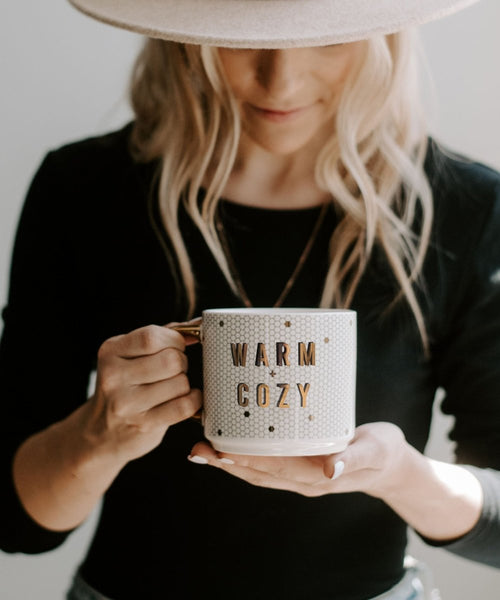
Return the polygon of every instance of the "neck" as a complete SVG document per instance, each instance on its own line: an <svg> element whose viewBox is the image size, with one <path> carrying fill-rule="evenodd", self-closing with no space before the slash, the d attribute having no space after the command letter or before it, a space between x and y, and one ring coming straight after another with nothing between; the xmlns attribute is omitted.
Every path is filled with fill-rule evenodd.
<svg viewBox="0 0 500 600"><path fill-rule="evenodd" d="M320 189L315 180L314 174L317 153L314 149L283 155L278 155L268 151L254 143L243 134L235 165L224 191L224 197L234 202L247 205L270 208L286 209L293 208L305 208L319 205L324 203L331 197L328 193Z"/></svg>

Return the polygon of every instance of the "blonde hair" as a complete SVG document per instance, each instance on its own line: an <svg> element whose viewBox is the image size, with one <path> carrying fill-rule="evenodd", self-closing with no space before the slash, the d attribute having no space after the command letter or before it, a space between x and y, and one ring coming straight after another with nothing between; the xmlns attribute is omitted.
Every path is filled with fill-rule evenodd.
<svg viewBox="0 0 500 600"><path fill-rule="evenodd" d="M315 175L319 186L331 194L339 219L330 241L330 263L321 300L320 307L347 307L351 305L355 292L375 246L380 245L401 290L393 302L405 298L412 312L425 347L428 343L425 321L415 291L428 245L432 219L432 193L423 168L427 142L426 130L419 104L414 33L406 31L388 36L380 36L366 41L362 59L351 71L343 89L330 138L318 156ZM238 293L216 230L215 217L218 202L234 165L241 129L237 106L225 80L216 49L148 39L137 60L131 84L131 98L136 117L133 135L134 148L140 160L162 159L158 187L161 217L176 258L175 265L187 299L187 317L192 317L196 302L196 286L187 249L179 229L178 212L181 201L199 229L233 291ZM200 207L198 199L204 181L210 181ZM420 223L418 231L414 231L416 221Z"/></svg>

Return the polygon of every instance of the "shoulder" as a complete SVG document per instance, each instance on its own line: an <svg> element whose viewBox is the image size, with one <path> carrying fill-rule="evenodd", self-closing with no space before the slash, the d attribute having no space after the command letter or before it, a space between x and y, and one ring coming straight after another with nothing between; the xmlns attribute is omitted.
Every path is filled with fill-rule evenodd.
<svg viewBox="0 0 500 600"><path fill-rule="evenodd" d="M141 204L151 185L154 172L154 165L136 162L131 149L131 135L134 124L130 123L120 129L101 135L89 137L60 146L47 153L32 180L27 204L43 206L44 210L62 211L72 216L98 212L121 210L129 206Z"/></svg>
<svg viewBox="0 0 500 600"><path fill-rule="evenodd" d="M120 130L83 139L63 145L48 152L31 181L21 212L20 230L31 232L41 227L55 235L63 235L78 244L92 233L95 239L100 237L104 240L114 231L136 228L140 226L147 227L148 203L156 165L135 162L130 147L132 125L128 124Z"/></svg>
<svg viewBox="0 0 500 600"><path fill-rule="evenodd" d="M431 140L426 161L426 170L433 193L434 209L434 222L429 257L427 267L434 273L427 278L437 286L438 282L447 288L449 294L453 295L452 304L466 306L472 302L471 297L475 294L481 294L489 286L497 282L500 263L500 173L492 167L470 158L450 151Z"/></svg>
<svg viewBox="0 0 500 600"><path fill-rule="evenodd" d="M130 168L134 163L130 147L130 141L133 124L128 124L118 130L96 136L89 137L63 145L50 151L47 155L42 166L56 170L61 181L67 179L74 181L75 177L87 176L93 179L97 176L101 176L105 173L111 173L126 166Z"/></svg>
<svg viewBox="0 0 500 600"><path fill-rule="evenodd" d="M491 250L486 247L496 238L500 239L500 173L493 168L470 158L453 152L431 139L425 165L426 172L433 192L434 214L433 239L436 246L458 258L482 254Z"/></svg>
<svg viewBox="0 0 500 600"><path fill-rule="evenodd" d="M500 172L487 165L462 154L453 151L430 138L425 165L425 170L432 188L437 209L453 209L453 212L464 210L475 212L490 211L494 202L500 198ZM453 206L448 206L451 201Z"/></svg>

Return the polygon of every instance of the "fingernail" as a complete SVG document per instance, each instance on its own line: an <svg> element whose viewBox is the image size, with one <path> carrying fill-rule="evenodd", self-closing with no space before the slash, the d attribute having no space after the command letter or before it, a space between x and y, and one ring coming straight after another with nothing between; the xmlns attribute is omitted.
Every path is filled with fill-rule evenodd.
<svg viewBox="0 0 500 600"><path fill-rule="evenodd" d="M335 463L334 467L334 471L332 476L331 479L334 480L338 479L342 474L344 471L345 465L343 461L340 460Z"/></svg>
<svg viewBox="0 0 500 600"><path fill-rule="evenodd" d="M234 461L228 458L222 457L223 458L218 458L218 461L222 463L230 465L234 465L235 463Z"/></svg>
<svg viewBox="0 0 500 600"><path fill-rule="evenodd" d="M188 458L188 460L194 463L199 464L208 464L208 460L205 458L201 456L197 455L189 455Z"/></svg>

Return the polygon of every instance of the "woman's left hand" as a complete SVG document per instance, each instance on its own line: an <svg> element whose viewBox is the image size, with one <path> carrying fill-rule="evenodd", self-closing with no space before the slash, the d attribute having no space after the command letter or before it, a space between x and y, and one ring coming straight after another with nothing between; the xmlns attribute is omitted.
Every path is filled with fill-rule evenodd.
<svg viewBox="0 0 500 600"><path fill-rule="evenodd" d="M391 423L379 422L359 426L352 441L344 451L336 454L306 457L265 457L218 453L205 441L195 445L189 458L194 462L215 466L254 485L299 493L305 496L312 497L335 493L360 492L382 499L403 519L423 536L438 540L449 540L458 538L468 532L477 522L482 511L483 495L480 483L471 472L459 465L453 465L428 458L408 444L400 428Z"/></svg>
<svg viewBox="0 0 500 600"><path fill-rule="evenodd" d="M354 438L345 450L336 454L316 456L284 457L250 456L216 452L208 442L200 442L193 447L190 457L191 461L217 467L256 486L292 491L309 497L320 496L325 494L357 491L380 497L403 484L405 473L405 458L411 451L400 428L391 423L380 422L357 426Z"/></svg>

